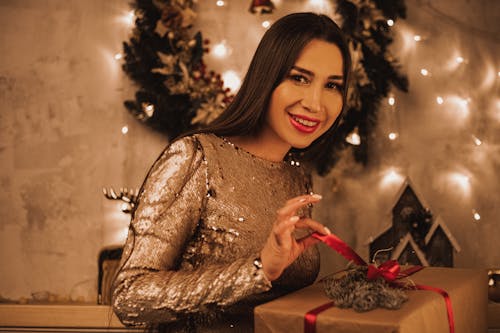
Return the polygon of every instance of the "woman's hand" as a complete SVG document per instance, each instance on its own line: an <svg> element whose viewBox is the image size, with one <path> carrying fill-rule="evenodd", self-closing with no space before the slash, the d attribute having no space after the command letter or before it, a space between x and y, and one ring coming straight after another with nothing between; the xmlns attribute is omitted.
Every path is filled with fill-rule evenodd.
<svg viewBox="0 0 500 333"><path fill-rule="evenodd" d="M309 229L324 234L330 234L330 231L320 223L309 218L296 216L297 210L310 204L318 203L321 199L321 196L316 194L299 196L288 200L284 206L278 210L276 221L264 247L261 252L261 257L262 267L267 278L271 281L276 280L289 265L306 249L320 241L309 235L300 239L295 239L293 233L295 229Z"/></svg>

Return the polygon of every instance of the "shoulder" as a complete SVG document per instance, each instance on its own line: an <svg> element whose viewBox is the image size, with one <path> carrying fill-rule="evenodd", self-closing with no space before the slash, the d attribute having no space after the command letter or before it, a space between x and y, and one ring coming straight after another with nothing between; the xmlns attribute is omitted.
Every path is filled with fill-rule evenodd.
<svg viewBox="0 0 500 333"><path fill-rule="evenodd" d="M200 143L196 135L191 135L189 136L185 136L174 140L167 146L163 152L163 154L188 153L195 153L200 147Z"/></svg>
<svg viewBox="0 0 500 333"><path fill-rule="evenodd" d="M155 176L155 174L167 174L183 172L185 173L190 171L190 169L199 167L204 157L203 150L200 143L194 135L182 137L171 142L162 152L153 165L149 173L149 176Z"/></svg>

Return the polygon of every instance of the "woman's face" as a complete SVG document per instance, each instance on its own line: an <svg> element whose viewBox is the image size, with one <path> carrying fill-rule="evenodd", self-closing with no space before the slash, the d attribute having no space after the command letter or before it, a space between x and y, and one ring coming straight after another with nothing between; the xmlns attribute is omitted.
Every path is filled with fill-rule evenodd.
<svg viewBox="0 0 500 333"><path fill-rule="evenodd" d="M283 143L295 148L306 148L315 140L323 134L332 126L342 109L344 84L343 71L343 59L340 49L334 44L321 40L313 39L304 47L292 68L285 78L272 93L268 109L265 129Z"/></svg>

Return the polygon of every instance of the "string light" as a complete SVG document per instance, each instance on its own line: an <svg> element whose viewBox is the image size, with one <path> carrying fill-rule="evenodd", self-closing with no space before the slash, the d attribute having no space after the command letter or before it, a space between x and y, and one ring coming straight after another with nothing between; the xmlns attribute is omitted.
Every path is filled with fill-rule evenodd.
<svg viewBox="0 0 500 333"><path fill-rule="evenodd" d="M226 87L230 89L234 92L238 90L241 84L241 80L237 73L235 71L229 70L222 74L222 78Z"/></svg>
<svg viewBox="0 0 500 333"><path fill-rule="evenodd" d="M480 214L474 209L472 209L472 211L473 217L475 221L479 221L481 218Z"/></svg>
<svg viewBox="0 0 500 333"><path fill-rule="evenodd" d="M390 140L395 140L398 136L398 134L394 132L390 132L388 136Z"/></svg>
<svg viewBox="0 0 500 333"><path fill-rule="evenodd" d="M391 27L394 25L394 21L392 19L388 19L387 21L387 25Z"/></svg>
<svg viewBox="0 0 500 333"><path fill-rule="evenodd" d="M220 0L216 2L216 5L220 7L224 6L225 4L225 2L221 0Z"/></svg>
<svg viewBox="0 0 500 333"><path fill-rule="evenodd" d="M361 144L361 139L358 133L358 129L356 126L353 131L350 133L348 135L345 140L349 143L356 146Z"/></svg>
<svg viewBox="0 0 500 333"><path fill-rule="evenodd" d="M498 76L499 78L500 76L500 72L499 70L497 74Z"/></svg>
<svg viewBox="0 0 500 333"><path fill-rule="evenodd" d="M128 133L128 126L123 126L121 130L122 134L124 135Z"/></svg>
<svg viewBox="0 0 500 333"><path fill-rule="evenodd" d="M395 98L391 96L391 97L388 98L388 104L392 106L395 104Z"/></svg>
<svg viewBox="0 0 500 333"><path fill-rule="evenodd" d="M430 74L430 73L427 69L423 68L420 70L421 75L424 76L429 76Z"/></svg>
<svg viewBox="0 0 500 333"><path fill-rule="evenodd" d="M262 27L266 28L266 29L270 27L271 23L270 22L266 20L267 21L263 21L262 23Z"/></svg>
<svg viewBox="0 0 500 333"><path fill-rule="evenodd" d="M152 117L153 113L154 113L155 109L153 104L147 104L146 106L145 104L144 110L148 117Z"/></svg>
<svg viewBox="0 0 500 333"><path fill-rule="evenodd" d="M392 167L385 171L381 180L380 185L381 187L385 188L391 185L397 185L401 184L404 180L404 178L401 174L396 168Z"/></svg>
<svg viewBox="0 0 500 333"><path fill-rule="evenodd" d="M113 19L117 22L128 27L132 27L135 23L136 19L136 14L134 10L123 10Z"/></svg>
<svg viewBox="0 0 500 333"><path fill-rule="evenodd" d="M466 119L470 114L470 110L469 106L470 100L469 98L465 98L458 96L454 95L452 96L448 96L447 99L447 104L449 104L451 108L449 108L445 111L455 118L456 121L462 121ZM459 116L461 117L456 117Z"/></svg>
<svg viewBox="0 0 500 333"><path fill-rule="evenodd" d="M450 172L448 176L449 181L461 189L464 195L470 195L471 186L470 182L470 178L466 175L462 173L458 172Z"/></svg>
<svg viewBox="0 0 500 333"><path fill-rule="evenodd" d="M439 96L437 96L436 99L437 104L441 105L445 102L444 101L443 97Z"/></svg>
<svg viewBox="0 0 500 333"><path fill-rule="evenodd" d="M132 11L130 11L125 15L124 20L129 26L132 26L134 24L135 20L135 13L132 9Z"/></svg>
<svg viewBox="0 0 500 333"><path fill-rule="evenodd" d="M117 60L118 60L122 59L123 55L121 53L117 53L114 55L114 59Z"/></svg>
<svg viewBox="0 0 500 333"><path fill-rule="evenodd" d="M313 11L314 10L324 13L327 13L331 11L331 5L330 1L326 0L309 0L309 2L308 2L310 7L313 7Z"/></svg>
<svg viewBox="0 0 500 333"><path fill-rule="evenodd" d="M229 53L228 47L226 46L225 41L222 42L215 45L214 46L212 50L214 56L215 56L218 58L225 58Z"/></svg>
<svg viewBox="0 0 500 333"><path fill-rule="evenodd" d="M457 57L456 57L455 61L459 64L463 63L465 61L463 57L459 56Z"/></svg>
<svg viewBox="0 0 500 333"><path fill-rule="evenodd" d="M422 41L422 37L420 35L416 35L413 37L414 41L418 42Z"/></svg>
<svg viewBox="0 0 500 333"><path fill-rule="evenodd" d="M473 140L475 145L478 146L480 146L482 143L482 141L474 135L472 135Z"/></svg>

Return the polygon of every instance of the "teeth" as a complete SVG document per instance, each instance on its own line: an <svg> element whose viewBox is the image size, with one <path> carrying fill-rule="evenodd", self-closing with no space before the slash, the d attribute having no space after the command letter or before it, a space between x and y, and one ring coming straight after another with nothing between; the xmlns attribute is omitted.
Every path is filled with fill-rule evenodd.
<svg viewBox="0 0 500 333"><path fill-rule="evenodd" d="M313 121L307 120L293 116L291 117L297 122L301 124L309 127L313 127L317 125L319 123Z"/></svg>

